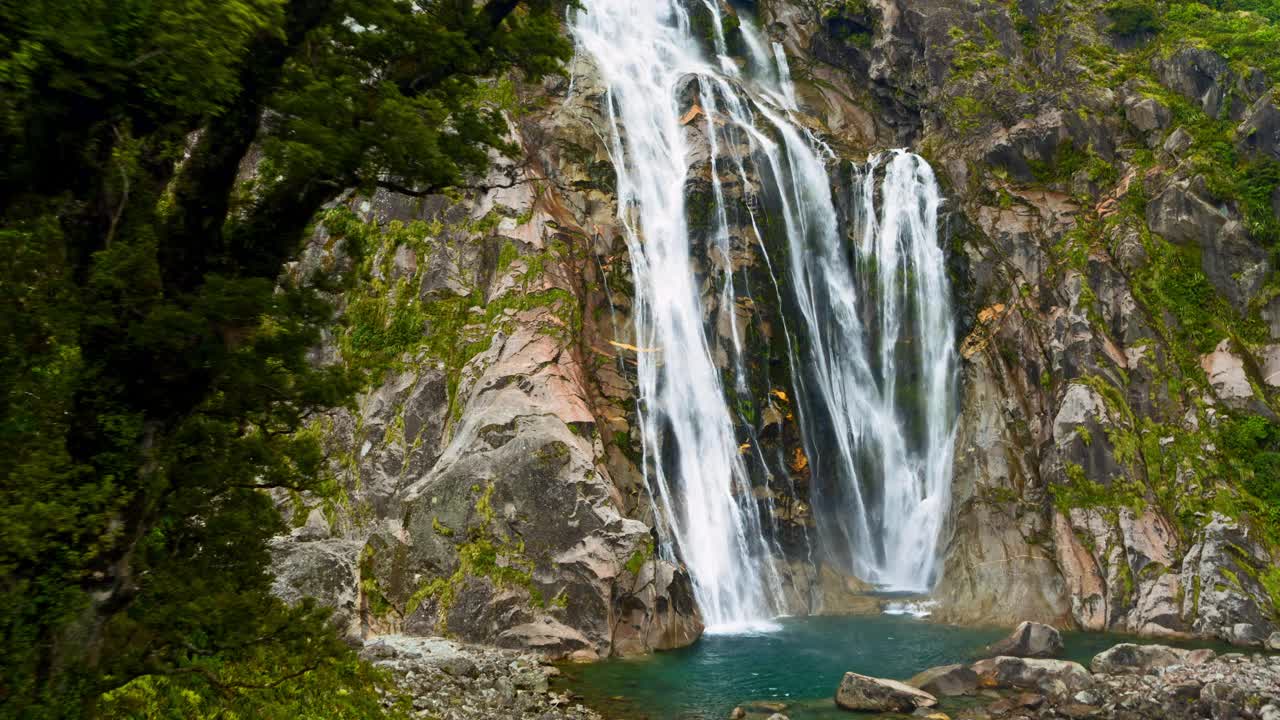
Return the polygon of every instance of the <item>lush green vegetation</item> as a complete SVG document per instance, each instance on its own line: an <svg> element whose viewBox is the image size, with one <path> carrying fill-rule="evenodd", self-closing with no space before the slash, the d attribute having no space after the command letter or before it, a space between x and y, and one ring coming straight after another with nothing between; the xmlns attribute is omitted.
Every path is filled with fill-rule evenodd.
<svg viewBox="0 0 1280 720"><path fill-rule="evenodd" d="M1230 458L1241 478L1244 489L1259 501L1273 535L1280 539L1280 425L1259 416L1236 417L1223 425L1221 432L1222 442L1226 457Z"/></svg>
<svg viewBox="0 0 1280 720"><path fill-rule="evenodd" d="M354 314L352 321L378 335L350 337L357 359L347 367L314 367L306 358L333 312L320 293L356 276L282 276L318 210L348 188L389 187L420 196L459 184L485 167L490 150L505 150L506 123L479 80L517 69L534 76L554 70L569 53L551 0L419 0L30 0L0 5L0 383L0 716L38 719L106 715L137 717L363 717L382 714L375 690L385 681L358 662L325 626L327 613L311 606L287 607L270 596L266 539L283 528L267 489L327 493L324 456L310 424L320 411L346 402L373 370L381 347L407 346L418 318L397 306L385 318ZM358 269L363 248L348 243Z"/></svg>

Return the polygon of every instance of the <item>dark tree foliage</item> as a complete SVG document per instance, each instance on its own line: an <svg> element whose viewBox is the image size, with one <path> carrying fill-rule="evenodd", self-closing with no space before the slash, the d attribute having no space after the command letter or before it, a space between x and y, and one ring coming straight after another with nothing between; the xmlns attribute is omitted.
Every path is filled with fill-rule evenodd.
<svg viewBox="0 0 1280 720"><path fill-rule="evenodd" d="M1126 36L1159 31L1160 27L1156 8L1153 0L1117 0L1106 6L1104 10L1111 23L1108 30L1117 35Z"/></svg>
<svg viewBox="0 0 1280 720"><path fill-rule="evenodd" d="M330 278L287 278L282 272L318 210L348 188L367 189L383 184L422 194L447 188L484 169L491 150L504 150L505 122L484 100L484 79L515 70L533 77L555 70L569 53L552 0L0 0L0 551L0 717L61 718L107 713L201 717L337 717L376 714L375 678L326 629L326 613L311 606L289 608L270 597L266 540L283 528L266 488L324 492L324 456L308 424L321 410L348 402L364 378L306 361L332 311L319 294Z"/></svg>

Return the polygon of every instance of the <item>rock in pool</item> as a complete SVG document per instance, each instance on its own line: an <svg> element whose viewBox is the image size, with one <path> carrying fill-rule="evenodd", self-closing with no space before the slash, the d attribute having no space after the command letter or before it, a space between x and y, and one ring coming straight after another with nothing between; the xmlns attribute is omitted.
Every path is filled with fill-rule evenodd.
<svg viewBox="0 0 1280 720"><path fill-rule="evenodd" d="M938 700L932 695L905 683L847 672L844 676L835 696L835 702L842 709L856 711L883 712L911 712L918 708L934 707Z"/></svg>
<svg viewBox="0 0 1280 720"><path fill-rule="evenodd" d="M908 684L935 696L945 696L950 697L971 694L978 688L978 676L968 667L958 664L935 667L925 670L908 680Z"/></svg>
<svg viewBox="0 0 1280 720"><path fill-rule="evenodd" d="M1093 658L1090 667L1092 672L1100 674L1151 674L1156 668L1164 668L1176 665L1199 665L1213 660L1216 654L1211 650L1188 650L1158 645L1141 645L1129 643L1122 643L1100 653Z"/></svg>
<svg viewBox="0 0 1280 720"><path fill-rule="evenodd" d="M1005 656L1028 658L1051 658L1061 656L1064 646L1060 633L1055 627L1025 620L1006 638L988 647L987 652L988 657Z"/></svg>

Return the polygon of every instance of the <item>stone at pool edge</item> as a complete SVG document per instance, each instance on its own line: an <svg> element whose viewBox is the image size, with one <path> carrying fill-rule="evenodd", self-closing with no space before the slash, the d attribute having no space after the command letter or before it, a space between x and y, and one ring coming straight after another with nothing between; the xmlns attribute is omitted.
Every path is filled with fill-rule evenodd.
<svg viewBox="0 0 1280 720"><path fill-rule="evenodd" d="M1009 636L993 644L986 649L986 657L1007 656L1029 658L1057 658L1064 652L1064 643L1058 630L1046 624L1023 620Z"/></svg>
<svg viewBox="0 0 1280 720"><path fill-rule="evenodd" d="M933 707L937 705L937 698L927 692L898 681L876 678L847 671L835 693L835 704L843 710L874 712L911 712L919 708Z"/></svg>
<svg viewBox="0 0 1280 720"><path fill-rule="evenodd" d="M1155 669L1169 667L1175 665L1200 665L1211 661L1217 656L1213 650L1188 650L1160 645L1142 645L1130 643L1121 643L1099 653L1091 661L1090 668L1093 673L1113 675L1120 674L1151 674Z"/></svg>
<svg viewBox="0 0 1280 720"><path fill-rule="evenodd" d="M729 717L729 720L745 720L747 717L747 712L743 707L739 706L734 708ZM775 712L769 716L767 720L790 720L787 716L779 712Z"/></svg>
<svg viewBox="0 0 1280 720"><path fill-rule="evenodd" d="M978 689L978 675L967 666L960 664L953 664L926 669L908 680L907 684L936 696L952 697L973 694Z"/></svg>
<svg viewBox="0 0 1280 720"><path fill-rule="evenodd" d="M978 675L980 688L1015 688L1038 691L1050 696L1062 696L1092 687L1095 682L1091 673L1083 666L1072 661L1001 656L982 660L972 665L971 669Z"/></svg>

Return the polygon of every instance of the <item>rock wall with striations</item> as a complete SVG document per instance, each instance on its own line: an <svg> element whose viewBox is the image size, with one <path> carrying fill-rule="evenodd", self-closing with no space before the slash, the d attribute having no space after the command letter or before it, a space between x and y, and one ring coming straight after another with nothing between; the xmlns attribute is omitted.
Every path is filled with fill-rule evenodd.
<svg viewBox="0 0 1280 720"><path fill-rule="evenodd" d="M284 597L315 596L339 609L338 620L353 639L386 633L446 635L462 640L582 658L643 653L687 645L703 630L684 568L657 557L630 418L635 399L630 371L617 341L606 286L619 251L611 170L601 137L600 92L589 68L578 61L567 76L534 88L495 81L494 104L511 118L514 159L499 159L491 177L454 196L413 197L380 191L372 197L353 196L324 217L303 261L346 273L361 269L369 278L338 300L342 318L316 360L368 367L373 383L354 408L334 413L316 424L331 454L336 493L328 498L282 497L298 529L276 543L278 586ZM364 249L365 267L343 268L344 248L353 243Z"/></svg>
<svg viewBox="0 0 1280 720"><path fill-rule="evenodd" d="M1280 38L1280 17L1212 10L1202 5L1039 0L1014 2L865 0L805 2L759 2L775 36L784 40L811 104L825 103L836 87L861 106L877 136L919 148L948 182L950 248L964 334L961 411L945 575L935 594L940 619L978 623L1011 617L1153 635L1195 634L1255 645L1280 622L1279 477L1270 465L1280 380L1276 243L1280 236L1280 149L1275 131L1276 63L1249 48Z"/></svg>

